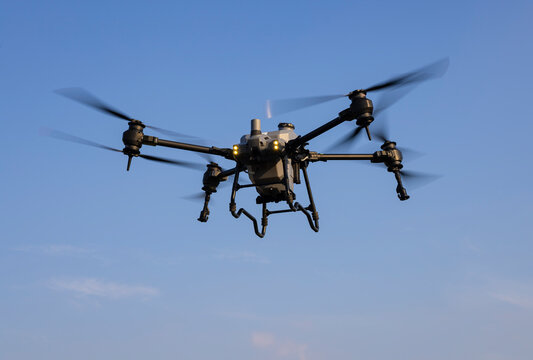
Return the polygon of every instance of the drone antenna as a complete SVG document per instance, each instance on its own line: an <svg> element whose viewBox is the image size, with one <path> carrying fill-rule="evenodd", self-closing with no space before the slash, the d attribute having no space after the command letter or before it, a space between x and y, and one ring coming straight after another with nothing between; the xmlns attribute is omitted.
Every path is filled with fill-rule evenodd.
<svg viewBox="0 0 533 360"><path fill-rule="evenodd" d="M257 135L261 134L261 124L260 119L252 119L251 122L251 135Z"/></svg>

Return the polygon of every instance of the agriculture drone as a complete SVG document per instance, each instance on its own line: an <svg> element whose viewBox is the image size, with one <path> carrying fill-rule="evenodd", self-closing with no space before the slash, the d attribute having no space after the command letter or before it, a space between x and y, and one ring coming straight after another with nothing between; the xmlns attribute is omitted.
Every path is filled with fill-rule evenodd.
<svg viewBox="0 0 533 360"><path fill-rule="evenodd" d="M413 173L402 171L402 152L383 130L373 131L374 136L382 141L381 150L370 154L323 154L306 149L309 141L344 122L355 120L356 128L336 145L351 143L364 129L369 140L371 140L370 126L378 114L397 100L407 91L390 93L383 97L379 107L374 109L373 102L367 97L367 93L388 89L397 89L442 75L448 66L448 60L444 59L414 71L364 89L355 90L343 95L322 96L305 98L267 101L267 117L291 111L346 96L351 102L349 107L340 112L336 118L302 136L296 134L292 123L279 123L277 131L262 132L259 119L251 120L251 132L241 137L240 142L229 148L219 148L161 139L157 137L143 134L146 128L151 129L173 137L196 139L182 134L147 125L112 108L82 89L76 88L58 90L57 92L69 98L121 119L128 121L129 128L123 134L122 140L125 146L122 150L116 149L55 130L51 130L48 135L58 138L122 153L127 156L127 171L135 157L181 166L205 169L205 165L153 156L139 152L143 145L160 146L191 151L207 155L209 162L203 176L202 196L204 203L198 221L207 222L209 214L208 205L212 194L216 192L218 185L233 176L229 209L233 217L238 218L243 214L253 222L255 234L261 238L265 235L269 216L273 214L292 212L302 212L306 217L310 226L317 233L319 229L318 216L310 185L307 169L309 164L320 161L347 160L364 160L374 163L383 163L389 172L393 173L397 184L396 193L401 202L410 198L402 182L402 177L417 176ZM236 198L237 190L252 187L258 192L256 203L262 205L261 226L254 216L243 208L237 209ZM306 207L295 201L294 184L301 184L301 173L304 180L310 204ZM209 155L219 156L235 162L235 167L226 170L222 169ZM288 208L279 210L268 210L267 203L287 202ZM247 173L251 184L239 184L239 178L241 171Z"/></svg>

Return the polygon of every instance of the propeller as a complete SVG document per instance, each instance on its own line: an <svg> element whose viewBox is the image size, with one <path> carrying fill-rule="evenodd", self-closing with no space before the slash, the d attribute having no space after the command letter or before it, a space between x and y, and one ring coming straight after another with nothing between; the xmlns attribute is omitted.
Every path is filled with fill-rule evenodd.
<svg viewBox="0 0 533 360"><path fill-rule="evenodd" d="M389 127L387 117L385 110L394 104L410 92L415 87L413 86L409 87L387 92L376 101L377 105L374 109L373 114L374 119L379 119L378 122L373 121L373 129L372 133L379 139L382 141L388 141L389 137L388 132ZM357 141L359 133L365 128L361 126L358 126L327 149L330 151L337 148L347 147L351 143ZM411 153L417 157L424 155L422 153L402 147L402 152Z"/></svg>
<svg viewBox="0 0 533 360"><path fill-rule="evenodd" d="M442 176L433 174L408 170L398 170L404 180L411 189L420 187L428 184L436 180ZM383 142L382 148L388 144L393 142L390 137L388 123L384 117L381 122L377 125L373 131L374 137ZM418 151L408 148L395 146L393 147L400 151L404 160L406 157L411 160L415 158L423 156L424 154Z"/></svg>
<svg viewBox="0 0 533 360"><path fill-rule="evenodd" d="M391 141L389 134L389 125L387 113L382 110L384 110L380 105L375 112L379 114L380 121L376 123L373 127L373 132L374 138L376 138L383 142ZM364 127L357 127L349 132L349 133L329 147L325 152L330 152L336 149L345 148L349 145L353 143L357 140L357 136L361 131ZM426 154L424 154L418 151L408 148L402 146L400 150L401 150L402 154L406 156L411 159L418 158Z"/></svg>
<svg viewBox="0 0 533 360"><path fill-rule="evenodd" d="M347 96L343 94L341 95L329 95L321 96L305 97L285 99L269 100L266 101L266 112L267 118L271 118L275 116L309 107L323 103L327 102Z"/></svg>
<svg viewBox="0 0 533 360"><path fill-rule="evenodd" d="M180 198L187 200L195 202L199 201L203 201L205 198L205 192L203 191L201 192L199 192L188 195L183 196Z"/></svg>
<svg viewBox="0 0 533 360"><path fill-rule="evenodd" d="M112 116L122 119L122 120L138 122L139 120L134 119L106 104L83 88L63 88L55 91L56 93L87 106L88 106ZM145 125L145 127L173 137L182 138L188 138L195 139L196 137L149 125Z"/></svg>
<svg viewBox="0 0 533 360"><path fill-rule="evenodd" d="M205 187L206 185L206 179L210 184L210 180L207 180L205 177L206 174L209 174L210 166L213 165L217 166L220 170L222 172L226 171L225 170L225 169L219 166L213 161L209 161L208 166L207 164L208 169L204 175L204 186L203 191L190 194L182 196L182 200L183 199L191 201L203 200L205 199L206 191ZM232 181L220 181L220 180L212 184L216 190L226 187L231 184L232 184Z"/></svg>
<svg viewBox="0 0 533 360"><path fill-rule="evenodd" d="M344 97L348 97L356 92L361 92L365 93L379 90L399 88L407 85L414 84L442 76L446 71L449 65L449 58L444 58L414 71L397 76L383 82L376 84L365 89L355 90L347 94L343 94L319 96L295 98L289 99L267 100L266 105L266 114L268 118L316 105ZM407 92L393 100L392 96L391 101L386 107L391 105L405 95Z"/></svg>
<svg viewBox="0 0 533 360"><path fill-rule="evenodd" d="M431 174L427 173L409 170L399 170L402 177L409 187L413 189L419 188L439 179L442 175Z"/></svg>
<svg viewBox="0 0 533 360"><path fill-rule="evenodd" d="M191 201L193 202L204 201L205 197L205 191L202 191L198 192L182 196L181 198L185 200ZM217 191L222 188L224 188L232 184L232 181L223 181L225 182L220 182L218 186L217 187ZM210 199L210 203L211 202L215 201L215 199Z"/></svg>
<svg viewBox="0 0 533 360"><path fill-rule="evenodd" d="M116 152L125 153L121 150L104 145L76 136L57 130L53 129L43 128L40 133L45 136L51 137L62 140L81 144L104 149ZM127 170L129 170L130 165L132 156L137 156L147 160L149 160L168 164L194 169L199 170L203 170L205 166L201 164L197 163L190 162L171 159L155 156L143 154L139 154L135 155L125 154L129 156L128 166Z"/></svg>

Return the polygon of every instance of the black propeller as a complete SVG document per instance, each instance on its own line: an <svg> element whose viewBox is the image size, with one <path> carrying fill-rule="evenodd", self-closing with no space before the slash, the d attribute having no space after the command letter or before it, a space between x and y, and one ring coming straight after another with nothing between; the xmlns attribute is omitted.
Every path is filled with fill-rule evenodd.
<svg viewBox="0 0 533 360"><path fill-rule="evenodd" d="M386 114L385 110L394 104L410 92L414 87L412 86L387 92L376 101L377 105L374 109L373 114L374 119L378 119L378 122L373 121L373 129L372 133L378 137L382 141L386 141L383 139L389 137L383 134L388 133L388 124L386 124ZM331 146L328 150L345 147L351 143L355 142L358 138L359 133L365 128L361 126L358 126Z"/></svg>
<svg viewBox="0 0 533 360"><path fill-rule="evenodd" d="M58 139L95 147L117 152L123 153L123 150L121 150L104 145L79 137L58 130L43 128L45 129L41 129L41 134L47 136L52 137ZM198 170L202 170L206 167L202 164L184 161L170 159L166 158L143 154L129 155L128 167L128 171L132 156L137 156L148 160L165 163L178 166L185 167Z"/></svg>
<svg viewBox="0 0 533 360"><path fill-rule="evenodd" d="M200 191L202 192L198 192L187 195L182 196L181 198L185 200L188 200L193 202L202 201L205 199L205 191ZM217 185L217 190L223 188L224 188L232 184L232 182L230 181L226 181L224 182L220 182L218 186ZM213 200L215 199L210 199L211 202L215 201Z"/></svg>
<svg viewBox="0 0 533 360"><path fill-rule="evenodd" d="M408 170L398 170L404 180L411 189L420 187L436 180L442 176L438 175ZM390 136L387 118L383 117L381 121L374 127L373 133L376 138L383 142L382 148L393 142ZM406 147L398 147L394 142L394 148L398 149L401 153L403 158L413 159L424 155L423 153Z"/></svg>
<svg viewBox="0 0 533 360"><path fill-rule="evenodd" d="M271 118L275 116L309 107L344 97L348 95L341 94L343 95L330 95L320 96L306 97L286 99L270 100L266 100L266 114L267 118Z"/></svg>
<svg viewBox="0 0 533 360"><path fill-rule="evenodd" d="M439 179L442 175L431 174L427 173L409 170L399 170L402 177L410 188L413 189L419 188Z"/></svg>
<svg viewBox="0 0 533 360"><path fill-rule="evenodd" d="M376 138L383 142L391 141L389 134L389 127L387 114L382 110L384 110L380 105L374 113L379 115L379 120L373 127L373 132L374 138ZM361 131L364 127L358 127L351 131L346 135L327 149L327 152L330 152L336 149L344 148L353 143L357 140L357 136ZM418 157L423 156L423 154L415 150L410 149L402 147L401 150L402 153L412 159Z"/></svg>
<svg viewBox="0 0 533 360"><path fill-rule="evenodd" d="M138 121L119 111L106 104L102 101L87 91L82 88L67 88L63 89L55 90L56 93L87 106L94 108L109 115L128 121ZM145 125L145 127L173 137L182 138L188 138L195 139L196 137L191 136L157 127L149 125Z"/></svg>
<svg viewBox="0 0 533 360"><path fill-rule="evenodd" d="M449 62L449 58L445 58L425 66L417 70L401 75L380 83L376 84L365 89L355 90L347 94L329 95L276 100L267 100L266 107L267 118L298 110L347 96L348 97L356 92L369 92L402 87L408 85L417 83L442 76L448 68ZM405 94L403 94L394 100L387 104L385 108L391 105Z"/></svg>

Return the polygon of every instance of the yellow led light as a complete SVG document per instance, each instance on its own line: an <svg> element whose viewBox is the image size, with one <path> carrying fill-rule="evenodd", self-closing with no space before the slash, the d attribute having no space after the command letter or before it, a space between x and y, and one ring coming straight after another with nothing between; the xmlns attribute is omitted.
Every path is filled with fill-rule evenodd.
<svg viewBox="0 0 533 360"><path fill-rule="evenodd" d="M233 145L233 149L234 151L238 151L239 147L238 145Z"/></svg>
<svg viewBox="0 0 533 360"><path fill-rule="evenodd" d="M274 147L274 150L278 150L279 148L276 144Z"/></svg>
<svg viewBox="0 0 533 360"><path fill-rule="evenodd" d="M234 155L238 155L238 151L234 150L236 151L233 151L233 153Z"/></svg>
<svg viewBox="0 0 533 360"><path fill-rule="evenodd" d="M273 144L276 146L278 146L279 142L278 140L274 140Z"/></svg>

